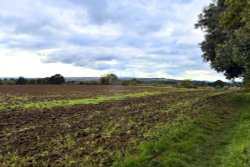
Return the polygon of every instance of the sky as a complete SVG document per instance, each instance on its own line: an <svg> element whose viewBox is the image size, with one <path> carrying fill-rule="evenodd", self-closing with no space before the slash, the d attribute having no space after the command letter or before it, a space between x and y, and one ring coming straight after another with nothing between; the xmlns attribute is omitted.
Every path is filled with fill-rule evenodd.
<svg viewBox="0 0 250 167"><path fill-rule="evenodd" d="M0 77L16 77L20 76L29 77L44 77L53 75L59 73L66 77L97 77L109 73L114 73L121 77L144 77L203 80L213 81L218 79L225 80L224 76L210 69L209 64L204 62L201 57L202 53L199 44L204 39L204 33L200 30L195 29L194 25L197 21L202 9L209 4L212 0L64 0L60 1L56 0L0 0Z"/></svg>

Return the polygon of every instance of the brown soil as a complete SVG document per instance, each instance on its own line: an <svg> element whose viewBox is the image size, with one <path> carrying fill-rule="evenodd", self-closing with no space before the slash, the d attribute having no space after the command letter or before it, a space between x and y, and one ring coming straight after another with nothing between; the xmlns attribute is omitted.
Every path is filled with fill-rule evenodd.
<svg viewBox="0 0 250 167"><path fill-rule="evenodd" d="M81 162L85 163L87 162L93 166L110 166L114 160L117 149L123 153L129 148L128 147L132 148L142 141L147 140L145 133L156 125L174 120L180 113L192 115L193 113L184 109L171 112L162 112L173 104L184 100L202 96L212 92L207 90L196 90L198 91L186 92L164 93L159 95L136 98L132 98L124 100L117 100L94 105L79 105L68 107L59 107L41 110L23 110L0 112L0 153L3 157L3 162L7 164L19 164L7 154L16 152L22 158L32 157L37 164L30 162L29 166L44 166L43 163L62 165L61 161L65 159L67 154L77 159L76 166L79 166ZM33 95L39 96L42 92L41 90L36 90L35 87L31 87L29 92L26 87L19 87L19 93L9 91L13 94L23 93L26 91ZM156 90L150 88L126 87L120 91L134 91ZM87 91L106 92L97 86L89 86ZM67 146L67 139L68 135L76 143L71 146ZM54 87L53 93L57 94L64 89L64 86L58 88ZM193 104L192 108L197 108L202 106L203 102ZM74 88L72 86L72 90L66 90L66 94L75 89L79 91L80 87ZM82 160L86 156L91 157L87 160ZM42 155L46 150L49 154ZM48 93L50 88L46 88ZM61 145L63 148L58 149Z"/></svg>
<svg viewBox="0 0 250 167"><path fill-rule="evenodd" d="M0 85L0 96L11 96L26 97L32 100L52 99L85 98L98 96L103 95L110 95L122 93L131 93L147 91L162 91L171 90L168 88L153 87L143 86L112 86L106 85L108 86L98 85Z"/></svg>

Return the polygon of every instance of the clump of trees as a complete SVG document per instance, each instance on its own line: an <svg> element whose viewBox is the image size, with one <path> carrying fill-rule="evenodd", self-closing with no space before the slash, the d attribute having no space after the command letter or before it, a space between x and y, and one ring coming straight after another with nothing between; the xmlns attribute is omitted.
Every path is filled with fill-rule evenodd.
<svg viewBox="0 0 250 167"><path fill-rule="evenodd" d="M101 75L99 82L101 83L99 84L106 85L113 85L118 84L119 81L117 76L114 74L107 74L102 76Z"/></svg>
<svg viewBox="0 0 250 167"><path fill-rule="evenodd" d="M122 85L127 86L133 86L137 85L142 84L142 82L134 78L130 80L125 80L121 82Z"/></svg>
<svg viewBox="0 0 250 167"><path fill-rule="evenodd" d="M31 85L32 83L35 84L57 84L55 85L65 84L65 78L60 74L56 74L50 77L41 78L30 80Z"/></svg>
<svg viewBox="0 0 250 167"><path fill-rule="evenodd" d="M28 84L32 85L39 84L56 84L58 85L63 84L65 83L65 79L62 75L58 74L54 75L50 77L34 79L27 79L23 77L20 77L16 79L13 78L0 80L0 86L1 84L8 85L24 85Z"/></svg>
<svg viewBox="0 0 250 167"><path fill-rule="evenodd" d="M15 79L14 78L6 79L6 78L2 80L1 83L3 85L15 85Z"/></svg>
<svg viewBox="0 0 250 167"><path fill-rule="evenodd" d="M214 82L213 81L212 86L213 86L217 88L223 88L225 84L223 81L219 80L218 80Z"/></svg>
<svg viewBox="0 0 250 167"><path fill-rule="evenodd" d="M179 88L180 87L187 88L196 88L195 84L192 80L188 79L186 79L178 83Z"/></svg>
<svg viewBox="0 0 250 167"><path fill-rule="evenodd" d="M202 87L207 87L209 85L204 81L202 81L198 83L197 86Z"/></svg>
<svg viewBox="0 0 250 167"><path fill-rule="evenodd" d="M112 74L108 74L101 76L99 80L99 84L104 85L118 85L129 86L133 86L137 85L142 84L142 82L134 78L130 80L118 80L120 79L116 76L118 75ZM93 83L96 84L96 82Z"/></svg>
<svg viewBox="0 0 250 167"><path fill-rule="evenodd" d="M32 84L54 84L58 85L65 84L65 78L60 74L56 74L50 77L48 77L42 78L28 80L30 81L27 83Z"/></svg>
<svg viewBox="0 0 250 167"><path fill-rule="evenodd" d="M249 17L250 9L250 5L249 0L218 0L212 2L209 6L205 8L199 16L198 24L196 24L196 28L200 28L205 31L205 40L201 44L201 48L203 52L203 56L204 60L210 63L212 68L219 72L223 72L225 76L229 79L234 79L242 76L245 84L250 82L250 21Z"/></svg>
<svg viewBox="0 0 250 167"><path fill-rule="evenodd" d="M29 79L22 77L20 77L16 79L12 78L8 79L0 79L0 85L24 85L28 84L31 85L52 84L59 85L64 84L77 85L75 84L84 85L114 85L133 86L143 84L151 84L134 78L130 80L119 80L119 78L114 74L108 74L101 76L99 80L81 81L68 81L66 82L64 77L60 74L56 74L50 77L49 77L33 79ZM212 83L212 82L197 81L193 81L189 79L185 79L187 80L179 81L175 83L176 87L188 88L207 87L207 86L212 87L221 88L225 86L236 86L240 87L241 85L240 83L236 83L232 84L226 83L220 80L218 80ZM163 85L157 84L154 85L157 86L161 86Z"/></svg>
<svg viewBox="0 0 250 167"><path fill-rule="evenodd" d="M28 80L23 77L19 77L15 82L16 85L24 85L28 83Z"/></svg>
<svg viewBox="0 0 250 167"><path fill-rule="evenodd" d="M64 84L65 83L65 79L62 75L58 74L54 75L49 78L49 83L52 84L58 84L56 85Z"/></svg>
<svg viewBox="0 0 250 167"><path fill-rule="evenodd" d="M203 81L201 82L196 82L189 79L186 79L182 81L177 84L177 87L188 88L206 87L208 87L223 88L226 84L226 83L220 80L214 81L216 82L211 82L207 83ZM228 85L230 85L229 83Z"/></svg>
<svg viewBox="0 0 250 167"><path fill-rule="evenodd" d="M98 85L101 83L98 81L81 81L80 80L79 85ZM73 80L73 83L71 84L76 84ZM70 84L68 81L67 84Z"/></svg>

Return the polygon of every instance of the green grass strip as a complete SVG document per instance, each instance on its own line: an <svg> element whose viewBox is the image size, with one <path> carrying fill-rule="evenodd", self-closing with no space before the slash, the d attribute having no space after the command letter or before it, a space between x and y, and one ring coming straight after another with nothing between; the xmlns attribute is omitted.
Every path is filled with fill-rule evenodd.
<svg viewBox="0 0 250 167"><path fill-rule="evenodd" d="M232 95L229 100L224 101L223 108L207 105L197 110L198 117L193 118L183 115L177 120L175 122L167 123L156 128L149 132L148 136L150 136L149 140L141 143L137 149L132 155L129 151L125 156L118 156L117 160L114 162L113 167L185 167L207 167L211 166L232 167L238 166L241 167L250 166L250 95Z"/></svg>
<svg viewBox="0 0 250 167"><path fill-rule="evenodd" d="M136 98L140 97L149 96L160 94L160 92L142 92L138 93L122 94L121 94L110 96L101 96L93 98L81 99L60 100L55 100L36 102L28 103L21 105L23 106L17 106L19 107L27 109L38 108L42 109L43 108L49 108L63 106L70 106L84 104L97 104L108 101L117 100L121 100L129 98Z"/></svg>
<svg viewBox="0 0 250 167"><path fill-rule="evenodd" d="M235 118L235 125L234 127L230 129L229 133L226 135L225 140L229 143L222 149L217 151L212 161L211 166L222 167L249 167L250 165L250 94L238 94L231 97L230 102L234 105L236 109Z"/></svg>

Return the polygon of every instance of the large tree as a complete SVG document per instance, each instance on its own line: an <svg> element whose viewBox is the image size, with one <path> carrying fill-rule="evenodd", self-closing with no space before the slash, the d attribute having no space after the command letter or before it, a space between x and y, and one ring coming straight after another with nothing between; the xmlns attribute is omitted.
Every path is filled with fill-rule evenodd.
<svg viewBox="0 0 250 167"><path fill-rule="evenodd" d="M243 77L245 82L250 82L250 30L250 15L249 0L217 0L212 3L204 9L202 14L200 14L198 23L196 25L197 28L200 28L206 32L205 36L205 40L201 43L201 47L203 52L203 57L205 61L210 62L212 68L213 68L219 72L224 72L225 76L229 79L233 79L239 77Z"/></svg>
<svg viewBox="0 0 250 167"><path fill-rule="evenodd" d="M107 74L100 77L100 83L104 85L113 85L117 84L118 80L118 77L114 74Z"/></svg>
<svg viewBox="0 0 250 167"><path fill-rule="evenodd" d="M27 79L26 79L23 77L19 77L15 82L16 85L24 85L28 83Z"/></svg>
<svg viewBox="0 0 250 167"><path fill-rule="evenodd" d="M64 84L65 83L65 79L62 75L58 74L54 74L56 75L51 76L49 79L50 84L58 84L56 85Z"/></svg>

